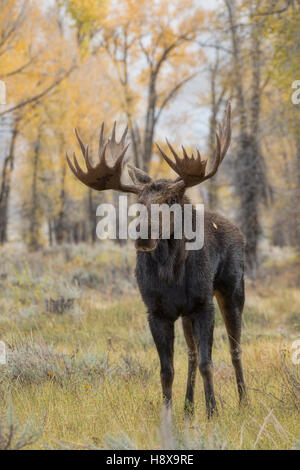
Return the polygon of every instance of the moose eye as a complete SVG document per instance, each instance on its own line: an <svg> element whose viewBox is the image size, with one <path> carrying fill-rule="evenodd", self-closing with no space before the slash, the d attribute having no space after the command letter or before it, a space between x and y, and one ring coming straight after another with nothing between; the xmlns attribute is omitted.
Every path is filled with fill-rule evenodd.
<svg viewBox="0 0 300 470"><path fill-rule="evenodd" d="M168 201L169 205L171 205L178 203L177 202L176 198L172 198Z"/></svg>

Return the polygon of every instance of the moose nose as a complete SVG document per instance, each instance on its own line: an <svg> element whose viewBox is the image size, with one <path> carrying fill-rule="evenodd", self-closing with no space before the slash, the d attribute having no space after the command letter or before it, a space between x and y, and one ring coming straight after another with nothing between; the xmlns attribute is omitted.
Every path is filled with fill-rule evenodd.
<svg viewBox="0 0 300 470"><path fill-rule="evenodd" d="M150 252L154 250L157 246L157 240L145 239L147 240L139 239L135 241L135 247L138 251L143 252Z"/></svg>

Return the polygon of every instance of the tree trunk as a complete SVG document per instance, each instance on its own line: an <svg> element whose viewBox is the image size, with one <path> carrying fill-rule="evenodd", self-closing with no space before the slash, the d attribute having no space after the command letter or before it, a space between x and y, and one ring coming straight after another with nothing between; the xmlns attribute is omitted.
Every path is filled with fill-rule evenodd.
<svg viewBox="0 0 300 470"><path fill-rule="evenodd" d="M208 145L209 149L209 159L212 163L214 157L216 144L217 117L222 100L225 93L225 87L222 88L218 95L217 86L217 77L219 73L219 55L217 50L214 66L213 66L210 71L211 103L211 111L209 131ZM217 181L218 175L218 171L215 176L209 180L208 185L208 204L211 210L216 210L218 206L218 185Z"/></svg>
<svg viewBox="0 0 300 470"><path fill-rule="evenodd" d="M66 163L63 164L61 181L60 200L60 208L57 221L56 220L55 228L56 243L61 244L65 241L65 207L66 197L65 188L66 168Z"/></svg>
<svg viewBox="0 0 300 470"><path fill-rule="evenodd" d="M128 240L119 238L119 193L115 191L113 193L114 206L116 211L116 237L115 242L120 245L124 245L128 242L126 241Z"/></svg>
<svg viewBox="0 0 300 470"><path fill-rule="evenodd" d="M216 127L217 124L216 119L216 114L215 107L212 102L212 113L210 119L209 143L209 160L211 161L213 160L215 143ZM216 179L218 172L214 177L209 180L208 185L208 205L211 210L215 210L218 206L217 183Z"/></svg>
<svg viewBox="0 0 300 470"><path fill-rule="evenodd" d="M298 134L296 140L296 176L295 203L296 210L295 217L295 233L296 247L299 254L300 254L300 217L299 213L300 201L300 134Z"/></svg>
<svg viewBox="0 0 300 470"><path fill-rule="evenodd" d="M237 99L237 112L240 124L237 156L235 164L235 171L234 180L236 192L240 200L239 211L240 226L246 238L246 269L249 275L255 276L258 260L257 256L258 240L261 233L261 228L259 214L259 206L261 201L267 197L267 186L264 162L260 149L259 138L260 123L261 91L260 86L261 56L259 30L259 26L254 22L251 28L252 81L251 94L250 124L248 130L243 81L242 62L240 51L241 38L239 38L235 12L235 0L225 0L227 8L230 26L233 57L234 83ZM259 7L257 2L255 8Z"/></svg>
<svg viewBox="0 0 300 470"><path fill-rule="evenodd" d="M48 236L49 246L52 246L53 244L53 232L52 221L50 217L49 216L47 223L48 221Z"/></svg>
<svg viewBox="0 0 300 470"><path fill-rule="evenodd" d="M8 156L5 159L3 164L1 181L0 196L0 244L4 244L8 238L7 236L8 220L9 198L10 194L12 173L14 167L15 147L18 131L16 125L13 130L10 145Z"/></svg>
<svg viewBox="0 0 300 470"><path fill-rule="evenodd" d="M97 224L96 215L96 208L94 207L93 198L93 190L89 188L88 193L88 208L89 214L90 230L90 234L91 240L93 244L96 242L96 228Z"/></svg>
<svg viewBox="0 0 300 470"><path fill-rule="evenodd" d="M156 103L157 97L155 87L155 83L157 75L152 72L150 75L149 83L148 100L145 128L144 139L143 165L142 169L147 172L148 171L152 155L153 142L155 123L155 115Z"/></svg>
<svg viewBox="0 0 300 470"><path fill-rule="evenodd" d="M38 219L39 215L39 208L38 203L39 201L37 184L38 178L39 163L40 149L40 135L38 135L37 140L34 145L33 173L32 178L32 184L31 205L29 213L29 239L28 243L30 251L35 251L40 247L39 238L39 228L40 228Z"/></svg>

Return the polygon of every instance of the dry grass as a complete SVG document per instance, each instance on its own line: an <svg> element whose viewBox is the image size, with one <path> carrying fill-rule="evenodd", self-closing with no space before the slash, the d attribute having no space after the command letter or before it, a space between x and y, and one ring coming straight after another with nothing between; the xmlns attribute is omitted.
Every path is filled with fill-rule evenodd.
<svg viewBox="0 0 300 470"><path fill-rule="evenodd" d="M238 409L237 395L224 326L217 310L214 350L215 385L220 414L211 422L206 422L202 385L198 376L196 388L196 414L193 422L185 422L183 415L183 404L187 371L186 348L179 321L176 327L174 401L174 416L172 424L161 418L161 395L157 354L148 329L144 307L136 290L133 273L134 253L131 249L102 244L95 249L83 246L71 249L67 247L29 255L20 248L15 247L1 251L0 284L0 340L5 341L8 349L8 364L0 367L0 410L2 429L8 429L5 416L11 402L21 430L29 420L35 423L43 423L42 432L29 431L29 441L20 441L27 448L74 448L151 449L168 448L197 449L210 448L251 449L288 449L297 447L299 440L299 366L291 364L291 345L299 333L300 291L290 281L285 283L284 270L273 282L269 282L272 265L266 263L264 279L247 287L247 301L244 318L243 357L251 403L248 408ZM59 301L60 309L49 308L50 299Z"/></svg>

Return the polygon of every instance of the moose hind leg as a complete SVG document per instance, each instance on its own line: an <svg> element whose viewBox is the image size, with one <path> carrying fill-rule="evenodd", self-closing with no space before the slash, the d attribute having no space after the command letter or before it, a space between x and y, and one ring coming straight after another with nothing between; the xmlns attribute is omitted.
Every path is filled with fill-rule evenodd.
<svg viewBox="0 0 300 470"><path fill-rule="evenodd" d="M223 317L225 324L229 341L232 362L235 372L239 398L239 402L247 401L246 387L244 377L241 356L242 352L241 347L242 314L244 303L244 287L242 282L242 286L233 293L235 294L226 294L218 292L215 293L219 307Z"/></svg>
<svg viewBox="0 0 300 470"><path fill-rule="evenodd" d="M161 381L164 405L171 408L172 400L172 387L174 376L173 358L174 354L174 322L169 320L154 316L155 315L149 315L148 320L151 332L159 355L161 368Z"/></svg>
<svg viewBox="0 0 300 470"><path fill-rule="evenodd" d="M187 317L183 317L182 322L184 334L188 348L188 373L186 393L185 399L184 410L186 416L192 416L194 413L194 392L196 375L197 367L197 350L196 345L193 334L193 325L191 320Z"/></svg>
<svg viewBox="0 0 300 470"><path fill-rule="evenodd" d="M214 323L214 310L213 301L204 306L200 313L193 319L193 330L198 352L198 363L201 376L202 376L204 388L207 414L208 418L211 418L213 414L217 412L217 408L214 394L213 381L212 351Z"/></svg>

